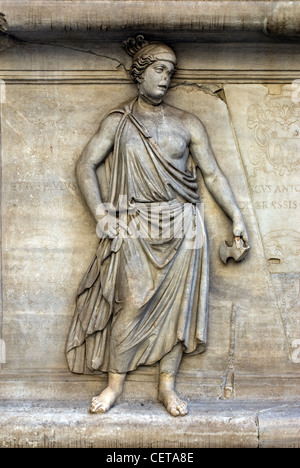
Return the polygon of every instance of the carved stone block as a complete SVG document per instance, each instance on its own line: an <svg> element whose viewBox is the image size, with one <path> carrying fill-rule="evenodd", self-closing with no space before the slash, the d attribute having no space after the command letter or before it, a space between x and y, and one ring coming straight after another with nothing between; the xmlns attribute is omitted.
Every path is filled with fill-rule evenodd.
<svg viewBox="0 0 300 468"><path fill-rule="evenodd" d="M148 2L143 2L143 11L136 8L136 2L71 2L35 2L0 2L0 54L1 158L2 292L3 306L0 317L1 414L0 446L98 446L102 444L173 447L185 443L187 447L214 446L299 446L299 389L300 367L299 255L300 249L299 212L300 95L299 88L299 2L198 2L188 1L174 2ZM222 262L219 255L220 243L233 241L230 221L209 193L199 170L197 178L210 244L210 278L207 347L205 354L184 357L178 375L176 389L188 400L190 413L181 424L156 403L159 365L143 366L128 375L122 397L109 415L88 415L86 411L91 397L106 387L106 375L76 375L69 371L65 355L66 340L80 282L93 257L99 241L94 220L88 211L76 179L75 166L84 148L108 113L136 96L137 91L128 74L131 61L121 46L127 35L122 28L125 24L131 29L172 45L177 55L178 63L165 99L166 104L194 114L204 125L219 167L230 182L234 196L246 221L251 245L251 254L245 263ZM96 173L101 184L107 178L107 167L103 166Z"/></svg>

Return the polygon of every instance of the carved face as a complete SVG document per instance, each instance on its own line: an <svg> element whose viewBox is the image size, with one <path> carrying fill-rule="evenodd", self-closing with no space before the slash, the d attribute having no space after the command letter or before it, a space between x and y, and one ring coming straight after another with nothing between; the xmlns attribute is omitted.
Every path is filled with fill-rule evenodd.
<svg viewBox="0 0 300 468"><path fill-rule="evenodd" d="M156 101L161 101L163 98L170 84L171 79L174 72L174 67L173 63L161 60L154 63L148 66L142 75L139 87L140 94L146 97L151 100Z"/></svg>

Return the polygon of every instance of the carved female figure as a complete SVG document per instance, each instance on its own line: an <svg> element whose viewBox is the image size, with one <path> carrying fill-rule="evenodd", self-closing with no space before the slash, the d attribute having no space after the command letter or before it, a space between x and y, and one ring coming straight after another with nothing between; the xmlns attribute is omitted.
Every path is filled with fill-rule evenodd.
<svg viewBox="0 0 300 468"><path fill-rule="evenodd" d="M126 374L139 366L159 363L159 398L172 416L186 415L188 405L176 394L175 379L183 355L204 352L206 341L208 279L208 245L201 215L198 209L199 199L195 168L199 167L207 187L212 195L233 222L233 235L249 243L243 218L227 180L221 172L214 157L205 128L196 116L166 104L163 100L176 65L176 57L172 49L162 43L149 43L139 36L126 42L126 49L133 58L131 75L138 88L138 97L113 111L103 120L97 133L87 145L77 165L77 177L83 195L97 222L100 218L99 209L103 201L96 171L113 150L110 172L108 203L116 209L118 222L111 221L104 237L100 241L95 257L83 280L78 293L76 310L68 338L67 357L70 369L77 373L108 372L108 387L92 401L90 412L107 412L122 393ZM162 233L167 227L160 214L162 204L167 212L168 234L159 238L148 232L149 220L145 213L151 212L152 221ZM189 228L178 234L178 217L192 228L193 236L188 236ZM132 235L132 226L137 233L137 220L139 220L139 231L147 231L147 235ZM126 207L120 203L120 197L126 200ZM114 214L106 213L106 221Z"/></svg>

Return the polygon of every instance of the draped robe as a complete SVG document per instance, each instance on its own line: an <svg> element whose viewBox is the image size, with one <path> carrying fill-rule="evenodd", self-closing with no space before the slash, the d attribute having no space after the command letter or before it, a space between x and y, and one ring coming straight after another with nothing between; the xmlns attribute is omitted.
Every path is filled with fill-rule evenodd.
<svg viewBox="0 0 300 468"><path fill-rule="evenodd" d="M123 373L134 370L139 366L156 364L180 342L185 353L192 355L205 351L207 324L208 266L208 246L206 232L199 206L195 164L183 171L177 168L169 157L164 154L133 111L134 101L115 111L122 114L115 138L109 181L109 203L116 208L119 219L125 222L137 235L119 235L112 239L107 237L100 239L96 254L80 285L77 296L75 312L70 329L66 349L68 365L71 371L77 373L91 373L106 372ZM120 196L127 201L126 210L120 202ZM149 212L151 219L151 229L149 233Z"/></svg>

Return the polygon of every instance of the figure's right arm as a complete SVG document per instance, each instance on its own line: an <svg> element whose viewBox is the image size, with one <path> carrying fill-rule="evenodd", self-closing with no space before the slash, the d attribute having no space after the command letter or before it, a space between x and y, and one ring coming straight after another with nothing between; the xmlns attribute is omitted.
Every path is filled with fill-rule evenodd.
<svg viewBox="0 0 300 468"><path fill-rule="evenodd" d="M113 147L118 126L122 117L122 113L115 113L111 114L103 120L97 132L87 145L77 163L76 168L76 174L78 183L82 194L96 221L98 221L96 214L97 207L102 203L101 192L96 171L100 164L104 162L106 158L110 153Z"/></svg>

